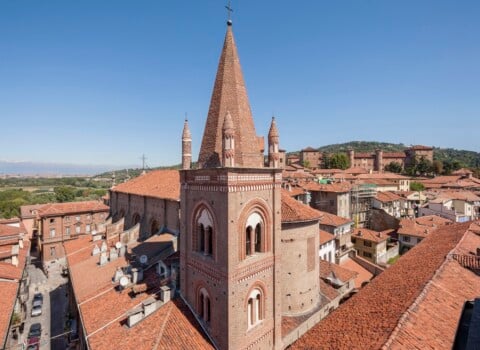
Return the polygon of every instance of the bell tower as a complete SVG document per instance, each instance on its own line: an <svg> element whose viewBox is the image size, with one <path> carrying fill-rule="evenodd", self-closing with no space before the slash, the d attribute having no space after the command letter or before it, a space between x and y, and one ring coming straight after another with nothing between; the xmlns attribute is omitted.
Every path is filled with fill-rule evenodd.
<svg viewBox="0 0 480 350"><path fill-rule="evenodd" d="M270 167L264 167L264 139L256 135L255 128L232 29L232 23L229 19L202 140L197 169L185 169L181 171L181 233L180 237L181 295L190 306L215 344L220 349L282 349L281 324L281 273L280 269L281 221L281 170L276 167L275 156L278 151L278 133L274 124L270 137L272 162Z"/></svg>

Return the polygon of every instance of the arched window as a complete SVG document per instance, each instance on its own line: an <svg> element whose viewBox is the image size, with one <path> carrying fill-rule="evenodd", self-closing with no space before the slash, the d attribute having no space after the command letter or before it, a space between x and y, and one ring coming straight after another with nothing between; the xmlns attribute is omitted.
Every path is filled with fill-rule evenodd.
<svg viewBox="0 0 480 350"><path fill-rule="evenodd" d="M253 254L263 252L265 251L265 243L264 224L262 218L258 213L254 212L248 217L245 230L245 256L247 257Z"/></svg>
<svg viewBox="0 0 480 350"><path fill-rule="evenodd" d="M248 329L260 323L264 318L264 299L262 293L259 289L254 289L249 295L247 303L247 309Z"/></svg>
<svg viewBox="0 0 480 350"><path fill-rule="evenodd" d="M203 288L199 290L198 302L197 313L200 318L204 321L208 323L210 322L211 316L211 308L210 297L208 293L205 288Z"/></svg>
<svg viewBox="0 0 480 350"><path fill-rule="evenodd" d="M202 209L197 219L197 225L198 229L197 233L194 238L194 246L197 251L202 253L205 255L213 256L214 252L215 242L215 234L213 228L214 227L212 217L210 213L207 209Z"/></svg>

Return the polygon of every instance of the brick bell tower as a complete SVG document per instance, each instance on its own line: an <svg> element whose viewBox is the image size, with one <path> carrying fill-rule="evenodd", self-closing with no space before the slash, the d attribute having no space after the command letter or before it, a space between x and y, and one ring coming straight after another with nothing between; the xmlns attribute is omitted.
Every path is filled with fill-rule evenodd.
<svg viewBox="0 0 480 350"><path fill-rule="evenodd" d="M282 348L281 331L281 282L280 265L281 201L281 171L276 160L278 145L278 132L274 124L270 139L270 163L265 167L264 152L264 139L256 135L255 128L232 30L232 23L229 19L216 77L199 156L198 169L185 169L181 171L181 234L180 238L181 264L181 295L194 311L218 349L278 349Z"/></svg>

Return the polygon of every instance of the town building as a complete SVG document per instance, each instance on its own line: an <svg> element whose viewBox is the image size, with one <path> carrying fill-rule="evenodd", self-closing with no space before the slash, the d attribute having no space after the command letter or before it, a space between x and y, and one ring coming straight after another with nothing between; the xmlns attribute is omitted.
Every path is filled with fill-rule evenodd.
<svg viewBox="0 0 480 350"><path fill-rule="evenodd" d="M375 264L386 263L387 259L387 244L388 236L384 233L371 230L364 228L359 229L354 229L352 233L352 242L359 256Z"/></svg>
<svg viewBox="0 0 480 350"><path fill-rule="evenodd" d="M26 229L16 220L2 220L3 224L0 224L0 323L0 349L7 349L16 343L13 338L18 337L21 326L26 317L29 286L29 280L27 272L25 268L30 252L30 243Z"/></svg>
<svg viewBox="0 0 480 350"><path fill-rule="evenodd" d="M335 257L336 249L335 245L336 241L335 239L335 235L323 230L319 230L319 243L320 241L319 253L320 259L327 261L330 263L335 263Z"/></svg>
<svg viewBox="0 0 480 350"><path fill-rule="evenodd" d="M351 194L350 196L351 185L347 182L341 183L321 184L313 182L309 182L301 186L310 193L311 200L309 205L318 210L328 212L341 217L350 218L351 216Z"/></svg>
<svg viewBox="0 0 480 350"><path fill-rule="evenodd" d="M92 233L99 224L105 222L109 213L109 207L98 201L85 201L80 202L52 203L34 207L28 206L21 208L22 218L22 222L25 221L27 226L32 229L33 243L39 251L42 261L45 263L55 259L63 258L65 255L62 242L74 238L78 235L88 233Z"/></svg>
<svg viewBox="0 0 480 350"><path fill-rule="evenodd" d="M404 199L400 196L392 192L385 191L383 192L377 192L376 196L373 199L372 206L373 208L382 210L389 215L395 218L400 218L406 216L407 212L406 203Z"/></svg>
<svg viewBox="0 0 480 350"><path fill-rule="evenodd" d="M472 220L477 220L480 216L480 197L473 193L468 191L441 191L435 198L430 200L425 204L418 208L418 215L421 216L435 215L457 222L464 222Z"/></svg>
<svg viewBox="0 0 480 350"><path fill-rule="evenodd" d="M400 245L399 250L400 254L403 254L422 241L431 232L441 226L453 223L452 221L435 215L431 215L427 216L424 216L412 219L402 219L399 224L399 228L397 230L398 241Z"/></svg>
<svg viewBox="0 0 480 350"><path fill-rule="evenodd" d="M320 230L334 235L335 239L335 263L340 264L344 262L348 257L353 248L353 244L351 242L351 237L353 222L351 219L344 218L330 213L325 212L321 212L321 215L319 224ZM326 241L326 237L324 240ZM319 256L323 256L322 254Z"/></svg>
<svg viewBox="0 0 480 350"><path fill-rule="evenodd" d="M311 147L306 147L300 151L299 161L301 165L307 168L314 169L318 169L323 167L322 164L323 160L322 153L315 149Z"/></svg>

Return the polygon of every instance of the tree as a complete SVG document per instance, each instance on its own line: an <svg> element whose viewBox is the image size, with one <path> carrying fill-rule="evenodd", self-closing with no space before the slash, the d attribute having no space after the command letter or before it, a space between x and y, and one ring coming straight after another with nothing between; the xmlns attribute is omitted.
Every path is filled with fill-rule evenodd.
<svg viewBox="0 0 480 350"><path fill-rule="evenodd" d="M308 160L304 160L302 165L304 166L302 167L309 168L310 168L310 161Z"/></svg>
<svg viewBox="0 0 480 350"><path fill-rule="evenodd" d="M60 186L54 188L55 195L58 202L66 202L73 201L75 198L75 190L73 187L65 186Z"/></svg>
<svg viewBox="0 0 480 350"><path fill-rule="evenodd" d="M328 168L331 169L340 169L344 170L348 168L349 166L349 161L348 156L344 153L335 153L328 158Z"/></svg>
<svg viewBox="0 0 480 350"><path fill-rule="evenodd" d="M423 184L418 182L411 182L410 185L410 190L413 191L423 191L425 188Z"/></svg>
<svg viewBox="0 0 480 350"><path fill-rule="evenodd" d="M421 157L416 167L416 173L418 173L422 175L430 173L434 170L433 169L431 161L425 158L426 157Z"/></svg>
<svg viewBox="0 0 480 350"><path fill-rule="evenodd" d="M442 173L443 171L443 165L442 161L438 160L434 160L432 164L433 170L433 172L437 175Z"/></svg>
<svg viewBox="0 0 480 350"><path fill-rule="evenodd" d="M401 173L403 169L401 164L397 162L391 162L385 166L385 170L394 173Z"/></svg>

